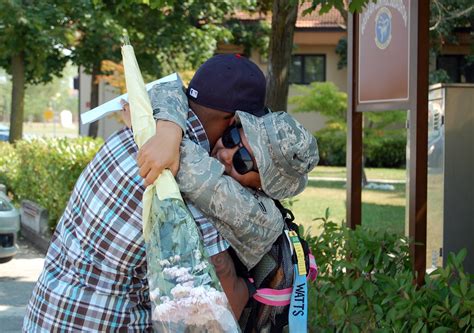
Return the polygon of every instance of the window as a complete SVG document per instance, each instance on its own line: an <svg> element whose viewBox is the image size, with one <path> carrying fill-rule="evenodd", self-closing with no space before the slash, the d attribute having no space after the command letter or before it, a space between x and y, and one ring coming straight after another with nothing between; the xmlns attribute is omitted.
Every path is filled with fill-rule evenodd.
<svg viewBox="0 0 474 333"><path fill-rule="evenodd" d="M315 81L326 81L326 55L293 55L291 60L290 77L290 83L301 84L308 84Z"/></svg>
<svg viewBox="0 0 474 333"><path fill-rule="evenodd" d="M437 69L441 69L445 70L450 78L450 82L461 83L467 82L470 83L474 82L474 64L467 63L464 55L441 55L437 57Z"/></svg>

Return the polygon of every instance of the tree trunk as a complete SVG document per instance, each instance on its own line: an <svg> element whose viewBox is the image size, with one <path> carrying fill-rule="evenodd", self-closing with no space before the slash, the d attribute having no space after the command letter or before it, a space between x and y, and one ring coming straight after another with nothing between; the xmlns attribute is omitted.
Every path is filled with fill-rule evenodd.
<svg viewBox="0 0 474 333"><path fill-rule="evenodd" d="M289 71L293 46L293 42L294 32L298 9L299 0L274 0L273 4L272 27L272 31L271 35L267 81L266 104L274 111L286 111L287 107L289 83Z"/></svg>
<svg viewBox="0 0 474 333"><path fill-rule="evenodd" d="M98 106L99 102L99 83L97 79L97 78L100 73L100 63L94 65L92 70L91 85L90 108L91 109L92 109ZM95 121L91 123L89 127L88 136L95 138L97 137L98 133L98 121Z"/></svg>
<svg viewBox="0 0 474 333"><path fill-rule="evenodd" d="M12 96L10 120L10 128L9 139L10 143L14 143L16 141L21 139L23 130L24 106L25 84L25 71L24 56L22 52L13 56L11 62L12 84Z"/></svg>

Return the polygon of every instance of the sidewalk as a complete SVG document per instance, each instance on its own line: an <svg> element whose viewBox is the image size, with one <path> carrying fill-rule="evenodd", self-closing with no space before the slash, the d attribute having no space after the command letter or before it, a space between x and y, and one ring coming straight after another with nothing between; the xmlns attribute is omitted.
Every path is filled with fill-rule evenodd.
<svg viewBox="0 0 474 333"><path fill-rule="evenodd" d="M0 331L6 333L21 332L24 314L34 286L44 264L44 255L39 252L22 238L20 238L18 243L19 247L19 253L10 261L6 263L0 264L0 322L1 324Z"/></svg>

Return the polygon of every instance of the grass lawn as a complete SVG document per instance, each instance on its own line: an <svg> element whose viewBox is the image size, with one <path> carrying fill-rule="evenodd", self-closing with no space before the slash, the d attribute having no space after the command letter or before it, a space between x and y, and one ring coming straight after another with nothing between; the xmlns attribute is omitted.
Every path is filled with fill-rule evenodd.
<svg viewBox="0 0 474 333"><path fill-rule="evenodd" d="M309 181L308 186L304 192L296 197L292 209L297 223L304 225L305 229L311 228L312 234L318 234L318 222L312 219L324 216L326 208L330 207L330 215L335 222L341 222L346 220L346 191L344 182L332 181ZM369 190L363 190L362 195L363 206L362 207L362 213L363 225L367 225L374 228L388 230L403 234L404 232L405 208L405 184L395 184L395 191ZM389 176L393 173L388 172Z"/></svg>
<svg viewBox="0 0 474 333"><path fill-rule="evenodd" d="M406 169L396 169L374 168L365 168L367 176L369 181L372 179L398 180L405 180L406 176ZM344 178L346 177L346 167L318 166L317 166L308 176L319 177Z"/></svg>

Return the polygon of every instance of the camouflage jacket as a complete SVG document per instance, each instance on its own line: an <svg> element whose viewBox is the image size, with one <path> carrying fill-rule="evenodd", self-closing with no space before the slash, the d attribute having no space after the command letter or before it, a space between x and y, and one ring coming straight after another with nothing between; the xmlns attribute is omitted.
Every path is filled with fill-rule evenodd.
<svg viewBox="0 0 474 333"><path fill-rule="evenodd" d="M182 141L181 145L180 168L176 178L184 198L192 203L204 213L233 248L240 259L249 269L256 265L264 254L268 252L275 241L282 233L284 222L280 212L272 200L262 192L244 187L231 177L224 174L224 166L216 159L209 156L208 152L185 136ZM173 81L155 85L149 93L155 119L160 119L174 122L182 128L186 134L186 119L188 111L188 101L180 81Z"/></svg>

